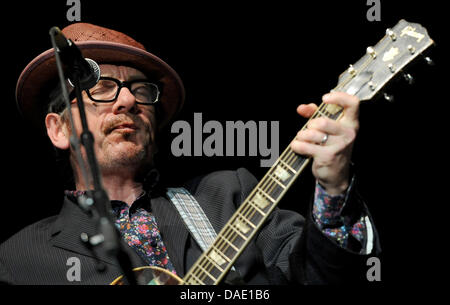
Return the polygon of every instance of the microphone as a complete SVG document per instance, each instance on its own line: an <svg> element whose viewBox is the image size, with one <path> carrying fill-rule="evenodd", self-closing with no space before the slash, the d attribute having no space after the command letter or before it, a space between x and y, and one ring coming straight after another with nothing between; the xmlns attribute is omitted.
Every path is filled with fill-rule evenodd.
<svg viewBox="0 0 450 305"><path fill-rule="evenodd" d="M69 76L69 83L74 87L72 79L74 79L76 73L79 78L81 90L86 90L91 88L97 84L100 78L100 74L101 74L99 65L93 60L88 58L84 58L80 50L71 39L67 39L58 27L54 27L49 31L54 35L56 46L56 50L59 54L62 61L66 69L66 72Z"/></svg>

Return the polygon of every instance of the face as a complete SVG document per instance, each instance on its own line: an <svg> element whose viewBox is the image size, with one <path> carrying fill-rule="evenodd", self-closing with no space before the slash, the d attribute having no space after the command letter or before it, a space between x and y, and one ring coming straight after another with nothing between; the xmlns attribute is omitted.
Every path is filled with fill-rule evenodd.
<svg viewBox="0 0 450 305"><path fill-rule="evenodd" d="M127 88L123 87L120 91L118 98L113 102L109 103L102 103L91 101L85 92L83 92L83 98L89 130L92 132L95 140L94 146L100 169L103 174L113 173L118 171L122 172L136 172L143 166L151 163L155 152L155 133L156 129L155 110L154 105L142 105L136 103L136 98ZM115 78L122 81L127 81L135 79L146 79L145 75L141 72L133 68L123 66L107 65L100 65L101 71L101 75ZM74 124L79 136L81 132L81 123L79 117L79 111L73 99L72 112L74 119Z"/></svg>

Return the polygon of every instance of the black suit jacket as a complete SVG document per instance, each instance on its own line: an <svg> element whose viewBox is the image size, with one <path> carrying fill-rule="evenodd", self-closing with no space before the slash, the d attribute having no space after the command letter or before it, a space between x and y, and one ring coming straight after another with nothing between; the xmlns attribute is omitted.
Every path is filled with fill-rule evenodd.
<svg viewBox="0 0 450 305"><path fill-rule="evenodd" d="M363 255L340 247L320 231L313 222L310 214L305 218L293 211L276 209L234 265L243 281L249 284L276 284L295 283L310 284L365 280L367 257L375 255L379 252L378 238L375 231L376 246L373 254ZM81 233L96 234L96 223L77 204L66 197L59 215L45 219L27 227L9 239L0 246L0 282L11 284L108 284L122 273L115 258L99 247L95 247L95 254L80 239ZM235 171L219 171L190 181L185 186L199 202L217 232L221 229L258 182L245 168ZM163 195L151 197L151 211L155 216L165 244L172 262L179 276L183 276L202 252L190 235L172 203ZM78 259L81 267L80 281L69 281L67 275L71 267L70 258ZM124 247L130 258L134 267L146 265L131 248L123 242ZM368 213L365 206L356 195L350 195L346 206L359 205ZM96 258L106 266L106 270L98 272Z"/></svg>

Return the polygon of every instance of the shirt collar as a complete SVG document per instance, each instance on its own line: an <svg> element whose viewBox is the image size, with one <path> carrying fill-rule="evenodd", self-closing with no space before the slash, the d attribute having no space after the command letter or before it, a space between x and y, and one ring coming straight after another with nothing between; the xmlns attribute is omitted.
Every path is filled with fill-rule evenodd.
<svg viewBox="0 0 450 305"><path fill-rule="evenodd" d="M129 207L129 215L130 215L139 208L143 208L150 211L150 200L149 193L143 190L141 194L137 197ZM111 207L113 212L116 217L120 216L120 211L128 207L127 203L123 201L119 200L111 200ZM72 201L77 202L79 197L87 194L87 190L67 190L63 193Z"/></svg>

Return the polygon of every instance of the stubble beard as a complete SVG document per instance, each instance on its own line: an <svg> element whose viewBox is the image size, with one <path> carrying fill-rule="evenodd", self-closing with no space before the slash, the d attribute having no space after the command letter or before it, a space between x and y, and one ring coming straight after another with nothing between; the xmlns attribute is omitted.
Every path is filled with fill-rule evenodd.
<svg viewBox="0 0 450 305"><path fill-rule="evenodd" d="M124 134L124 140L118 143L104 143L103 152L104 152L102 160L99 160L99 166L102 173L114 173L133 172L137 173L140 169L145 168L152 164L152 151L151 144L147 141L141 145L135 143L135 142L127 140L127 136ZM116 147L121 146L123 147Z"/></svg>

